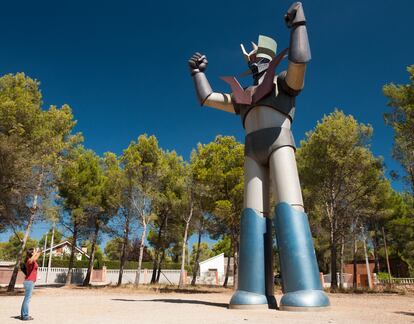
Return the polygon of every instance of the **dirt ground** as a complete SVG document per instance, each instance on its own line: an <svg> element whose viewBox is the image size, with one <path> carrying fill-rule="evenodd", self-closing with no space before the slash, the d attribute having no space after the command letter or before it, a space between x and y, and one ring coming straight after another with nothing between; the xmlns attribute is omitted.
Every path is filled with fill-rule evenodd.
<svg viewBox="0 0 414 324"><path fill-rule="evenodd" d="M327 311L311 312L291 312L271 310L227 310L227 304L231 296L232 290L206 289L184 293L144 290L105 288L36 288L30 306L30 313L35 319L32 323L56 323L60 324L73 323L108 323L112 324L119 323L193 323L197 324L206 323L322 323L414 323L414 295L363 294L330 294L331 307ZM20 314L20 307L23 297L22 293L15 295L6 295L3 290L0 294L0 323L20 323L14 317ZM277 295L278 302L281 296Z"/></svg>

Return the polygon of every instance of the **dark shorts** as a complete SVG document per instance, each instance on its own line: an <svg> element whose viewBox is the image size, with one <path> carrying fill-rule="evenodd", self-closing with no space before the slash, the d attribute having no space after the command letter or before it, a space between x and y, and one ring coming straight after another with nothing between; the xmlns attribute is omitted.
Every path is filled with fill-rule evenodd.
<svg viewBox="0 0 414 324"><path fill-rule="evenodd" d="M245 155L253 159L260 164L267 167L270 156L272 152L283 146L290 146L296 149L294 139L291 130L287 128L279 127L272 127L263 129L247 134L245 138Z"/></svg>

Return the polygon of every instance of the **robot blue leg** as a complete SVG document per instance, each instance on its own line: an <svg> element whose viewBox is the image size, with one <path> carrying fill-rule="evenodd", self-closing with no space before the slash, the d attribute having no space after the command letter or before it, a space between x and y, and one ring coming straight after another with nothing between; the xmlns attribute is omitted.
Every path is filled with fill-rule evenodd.
<svg viewBox="0 0 414 324"><path fill-rule="evenodd" d="M281 202L276 207L276 215L274 219L279 253L284 294L280 302L280 310L306 310L326 307L330 305L329 300L322 287L311 234L309 226L308 219L306 214L295 209L289 204Z"/></svg>
<svg viewBox="0 0 414 324"><path fill-rule="evenodd" d="M277 309L277 303L274 294L274 280L273 257L273 245L272 220L266 217L266 232L264 236L265 251L265 276L266 296L268 303L268 308L273 309Z"/></svg>
<svg viewBox="0 0 414 324"><path fill-rule="evenodd" d="M268 298L266 297L265 250L266 218L256 212L254 209L247 208L242 212L241 223L238 278L238 289L231 298L229 308L268 308Z"/></svg>

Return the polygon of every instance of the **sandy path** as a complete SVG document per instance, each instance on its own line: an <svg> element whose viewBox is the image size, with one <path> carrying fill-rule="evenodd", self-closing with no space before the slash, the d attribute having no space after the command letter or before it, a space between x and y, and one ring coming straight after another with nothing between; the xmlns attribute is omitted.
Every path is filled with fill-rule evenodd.
<svg viewBox="0 0 414 324"><path fill-rule="evenodd" d="M225 307L231 295L230 292L218 293L197 293L193 294L136 292L110 289L91 289L43 288L36 289L31 304L30 313L36 320L30 323L56 323L60 324L73 323L173 323L193 323L197 324L206 323L351 323L414 323L414 296L382 295L360 295L340 294L330 295L331 309L321 312L286 312L271 310L258 310L254 311L236 310L229 310ZM19 315L22 296L10 296L0 295L0 323L20 323L13 316Z"/></svg>

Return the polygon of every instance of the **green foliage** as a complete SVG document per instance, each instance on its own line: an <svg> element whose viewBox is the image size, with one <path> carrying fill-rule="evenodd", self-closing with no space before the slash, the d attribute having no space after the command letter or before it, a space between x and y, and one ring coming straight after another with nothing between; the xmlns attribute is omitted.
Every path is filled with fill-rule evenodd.
<svg viewBox="0 0 414 324"><path fill-rule="evenodd" d="M121 252L123 244L123 239L118 237L115 237L114 239L108 240L104 249L104 252L106 256L109 260L119 260L121 255Z"/></svg>
<svg viewBox="0 0 414 324"><path fill-rule="evenodd" d="M6 260L7 258L6 248L8 243L9 242L0 242L0 260Z"/></svg>
<svg viewBox="0 0 414 324"><path fill-rule="evenodd" d="M217 136L213 142L203 145L199 144L196 151L193 151L191 157L191 164L195 180L203 186L204 192L202 199L202 210L210 215L209 224L210 235L216 238L222 237L224 235L230 235L233 241L238 240L239 225L243 202L244 174L243 170L244 164L244 145L236 141L235 137L223 136Z"/></svg>
<svg viewBox="0 0 414 324"><path fill-rule="evenodd" d="M50 229L47 234L44 234L40 240L39 242L39 246L42 250L44 248L44 244L47 236L47 248L51 247L50 246L52 235L52 229ZM59 230L55 228L54 235L54 245L58 244L58 243L62 242L63 235Z"/></svg>
<svg viewBox="0 0 414 324"><path fill-rule="evenodd" d="M203 242L201 242L200 245L199 249L200 249L199 253L199 257L198 262L200 262L208 259L215 255L213 251L212 251L207 243ZM196 244L193 244L192 250L190 258L191 263L194 264L197 252L197 247L199 246L195 243Z"/></svg>
<svg viewBox="0 0 414 324"><path fill-rule="evenodd" d="M15 260L18 253L21 248L24 234L23 232L17 232L16 234L12 234L9 238L8 242L5 242L1 244L0 249L0 260L6 260L8 261ZM28 238L27 242L26 243L26 250L30 248L34 248L38 246L38 242L39 241Z"/></svg>
<svg viewBox="0 0 414 324"><path fill-rule="evenodd" d="M99 245L96 244L95 247L95 251L94 262L100 264L101 264L104 258L104 255ZM87 253L89 256L91 255L92 247L93 242L87 240L83 242L82 242L81 246L84 247L86 247L87 251ZM81 258L86 258L83 254L83 257Z"/></svg>
<svg viewBox="0 0 414 324"><path fill-rule="evenodd" d="M410 65L407 69L409 76L409 83L397 85L393 83L383 86L383 92L388 100L388 106L392 110L384 114L385 123L393 128L394 132L394 137L393 156L400 164L405 171L403 179L409 186L410 190L410 194L393 195L393 200L394 212L386 224L387 232L387 240L389 240L393 253L400 257L409 264L411 273L414 273L414 192L414 65ZM398 176L394 171L393 175Z"/></svg>
<svg viewBox="0 0 414 324"><path fill-rule="evenodd" d="M154 256L156 264L160 264L169 257L173 257L177 261L177 253L180 249L182 242L184 230L183 213L188 213L185 205L186 199L186 166L181 156L178 156L175 151L169 152L160 151L158 166L158 176L156 184L157 190L151 194L151 204L153 216L153 225L148 234L147 239L149 246L153 247Z"/></svg>
<svg viewBox="0 0 414 324"><path fill-rule="evenodd" d="M107 261L109 260L106 260L102 262L107 268L108 269L119 269L120 265L120 261L113 260ZM180 263L164 262L162 265L162 269L180 269ZM138 266L138 262L136 261L126 261L125 264L124 269L135 270L136 270ZM142 269L152 269L154 263L150 262L142 262Z"/></svg>
<svg viewBox="0 0 414 324"><path fill-rule="evenodd" d="M377 275L377 279L380 280L386 280L390 279L390 275L386 272L379 272Z"/></svg>
<svg viewBox="0 0 414 324"><path fill-rule="evenodd" d="M10 74L0 77L0 158L2 162L0 166L0 211L2 216L0 220L0 229L7 227L18 227L25 226L29 218L33 218L34 211L40 209L40 206L31 206L35 209L29 209L28 202L34 203L38 201L34 197L41 197L46 198L53 193L51 191L57 170L66 150L82 139L79 134L71 135L72 130L76 123L73 119L73 115L69 106L64 104L60 109L53 105L48 109L42 109L42 98L39 86L39 82L28 77L21 72L14 75ZM40 215L50 215L45 210Z"/></svg>
<svg viewBox="0 0 414 324"><path fill-rule="evenodd" d="M214 255L218 255L222 253L224 253L225 257L230 257L231 255L232 250L231 247L231 238L228 236L224 236L223 238L219 240L213 245L212 250L212 251Z"/></svg>
<svg viewBox="0 0 414 324"><path fill-rule="evenodd" d="M376 214L374 210L380 205L375 204L375 197L382 183L384 182L382 160L373 156L369 146L369 141L372 134L372 127L359 123L351 116L347 116L341 111L336 110L318 123L314 130L306 133L306 140L301 142L301 146L297 151L298 168L302 185L305 203L309 213L311 226L313 230L316 250L320 260L321 268L326 268L325 259L327 255L323 249L329 248L330 267L335 274L337 263L337 248L341 243L349 240L352 235L352 231L360 231L360 225L366 225L366 219Z"/></svg>
<svg viewBox="0 0 414 324"><path fill-rule="evenodd" d="M52 257L51 267L66 268L68 268L69 264L70 261L66 258L62 259L60 258L56 258ZM74 269L75 268L88 268L89 263L89 259L83 259L81 260L75 260L73 264ZM104 262L101 263L96 260L95 259L94 268L95 269L101 269L104 264ZM45 266L47 266L48 262L48 257L46 257L45 262Z"/></svg>
<svg viewBox="0 0 414 324"><path fill-rule="evenodd" d="M386 224L387 243L391 249L391 256L398 257L408 263L410 272L414 274L414 200L412 196L407 194L394 194L393 199L394 213L388 220Z"/></svg>
<svg viewBox="0 0 414 324"><path fill-rule="evenodd" d="M383 87L383 93L388 99L388 105L391 109L391 112L385 113L384 117L386 124L390 125L394 130L394 139L393 156L401 165L406 172L405 179L410 186L412 194L414 194L414 65L412 65L407 68L409 75L410 83L402 85L388 84Z"/></svg>

